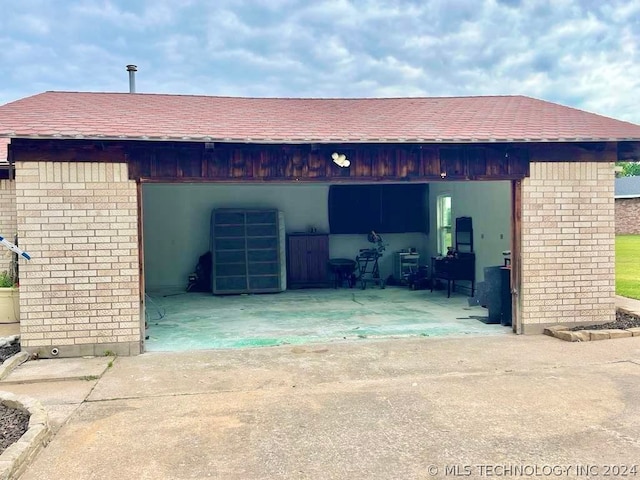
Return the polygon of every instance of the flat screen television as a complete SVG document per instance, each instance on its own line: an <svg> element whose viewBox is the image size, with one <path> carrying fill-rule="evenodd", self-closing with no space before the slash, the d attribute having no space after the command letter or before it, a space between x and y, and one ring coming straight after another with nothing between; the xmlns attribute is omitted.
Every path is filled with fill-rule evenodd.
<svg viewBox="0 0 640 480"><path fill-rule="evenodd" d="M366 234L373 230L379 233L407 233L414 232L429 233L428 184L380 184L368 185L332 185L329 190L328 208L329 214L330 234Z"/></svg>

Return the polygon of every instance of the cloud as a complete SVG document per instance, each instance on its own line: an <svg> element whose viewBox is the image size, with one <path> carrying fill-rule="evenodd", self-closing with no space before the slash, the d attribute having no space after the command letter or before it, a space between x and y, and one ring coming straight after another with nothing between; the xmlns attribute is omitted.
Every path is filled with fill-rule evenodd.
<svg viewBox="0 0 640 480"><path fill-rule="evenodd" d="M320 0L312 2L301 0L128 0L83 0L60 7L43 0L10 1L0 22L0 103L48 89L103 91L127 89L126 63L138 64L138 91L256 96L352 97L517 94L529 95L640 123L640 52L640 2L580 0Z"/></svg>
<svg viewBox="0 0 640 480"><path fill-rule="evenodd" d="M73 16L83 18L93 22L106 22L118 25L133 31L142 31L149 27L155 27L172 24L173 18L173 12L175 8L180 8L190 3L176 2L177 5L172 7L168 2L155 2L145 5L141 8L135 8L137 2L121 2L122 6L118 5L118 2L108 0L100 2L91 0L86 0L81 2L71 4L69 13Z"/></svg>

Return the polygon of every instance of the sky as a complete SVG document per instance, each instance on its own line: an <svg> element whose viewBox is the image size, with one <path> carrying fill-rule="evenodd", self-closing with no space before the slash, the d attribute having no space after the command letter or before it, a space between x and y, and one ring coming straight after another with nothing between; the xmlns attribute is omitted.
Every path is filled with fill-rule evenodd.
<svg viewBox="0 0 640 480"><path fill-rule="evenodd" d="M235 0L0 0L0 104L49 90L126 92L129 88L126 64L138 65L137 92L261 97L386 97L506 95L526 95L640 124L640 0Z"/></svg>

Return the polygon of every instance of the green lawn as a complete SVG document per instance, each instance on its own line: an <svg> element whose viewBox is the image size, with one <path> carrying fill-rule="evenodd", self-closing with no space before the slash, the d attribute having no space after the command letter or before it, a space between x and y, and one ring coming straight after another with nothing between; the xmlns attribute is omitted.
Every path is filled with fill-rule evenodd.
<svg viewBox="0 0 640 480"><path fill-rule="evenodd" d="M640 235L621 235L616 237L616 294L623 296L640 300Z"/></svg>

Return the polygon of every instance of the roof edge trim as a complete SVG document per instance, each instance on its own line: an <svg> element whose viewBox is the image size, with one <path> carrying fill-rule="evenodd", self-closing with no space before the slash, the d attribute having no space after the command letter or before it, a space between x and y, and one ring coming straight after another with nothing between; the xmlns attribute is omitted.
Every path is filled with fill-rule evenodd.
<svg viewBox="0 0 640 480"><path fill-rule="evenodd" d="M517 143L521 144L532 143L540 144L549 143L555 144L560 143L566 144L590 142L638 142L640 138L594 138L556 139L552 138L536 139L529 138L525 139L511 139L507 138L497 139L482 139L478 138L470 139L413 139L409 138L389 139L342 139L338 138L332 139L269 139L197 137L184 137L118 136L84 136L72 135L68 136L62 135L34 135L6 134L0 133L0 138L39 140L48 140L133 141L164 142L205 143L234 143L257 144L294 144L298 145L315 144L324 144L328 145L337 143L356 144L465 144L492 143Z"/></svg>

